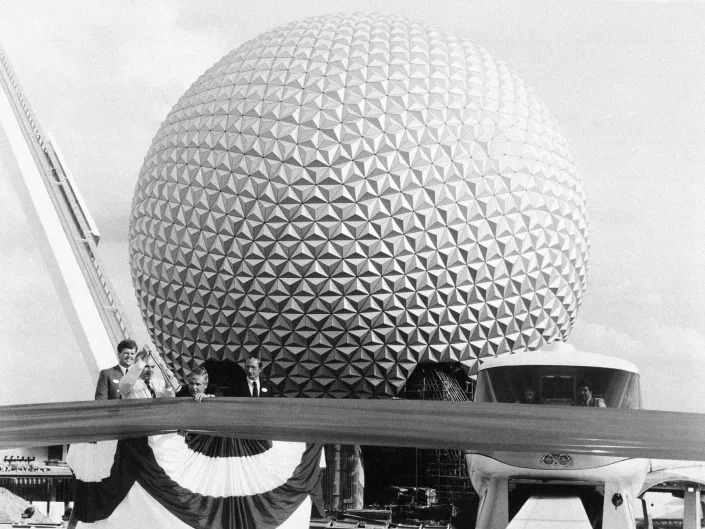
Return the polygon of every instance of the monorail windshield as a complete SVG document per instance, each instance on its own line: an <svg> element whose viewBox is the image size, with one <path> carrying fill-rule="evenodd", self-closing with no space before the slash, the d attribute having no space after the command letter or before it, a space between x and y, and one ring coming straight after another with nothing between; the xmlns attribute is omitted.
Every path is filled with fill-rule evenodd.
<svg viewBox="0 0 705 529"><path fill-rule="evenodd" d="M500 366L483 370L478 373L475 402L528 403L532 404L585 406L640 409L639 375L628 371L606 368L574 366L539 366Z"/></svg>

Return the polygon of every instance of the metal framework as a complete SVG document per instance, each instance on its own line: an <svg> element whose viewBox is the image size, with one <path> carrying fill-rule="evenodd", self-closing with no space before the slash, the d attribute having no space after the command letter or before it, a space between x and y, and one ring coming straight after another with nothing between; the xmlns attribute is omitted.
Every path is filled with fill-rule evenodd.
<svg viewBox="0 0 705 529"><path fill-rule="evenodd" d="M460 495L469 493L474 495L463 450L431 449L415 449L415 482L417 487L426 487L435 489L436 493L435 501L439 504L456 504ZM462 376L463 372L458 367L454 377L450 365L427 364L419 366L410 379L405 389L405 398L413 400L432 400L468 402L473 399L474 382L470 379Z"/></svg>

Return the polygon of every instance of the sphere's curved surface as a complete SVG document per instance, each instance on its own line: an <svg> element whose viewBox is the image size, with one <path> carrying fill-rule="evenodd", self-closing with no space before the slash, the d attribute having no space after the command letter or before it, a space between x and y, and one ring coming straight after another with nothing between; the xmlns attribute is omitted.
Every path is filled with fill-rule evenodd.
<svg viewBox="0 0 705 529"><path fill-rule="evenodd" d="M586 281L587 240L586 204L582 184L559 130L535 95L499 61L473 43L426 26L387 16L337 15L305 20L271 31L235 49L204 73L174 106L158 132L145 159L136 189L130 223L130 257L139 303L152 337L182 375L208 358L238 360L253 351L262 357L278 390L286 395L369 396L396 395L419 362L459 362L470 369L480 357L538 346L567 337L579 308Z"/></svg>

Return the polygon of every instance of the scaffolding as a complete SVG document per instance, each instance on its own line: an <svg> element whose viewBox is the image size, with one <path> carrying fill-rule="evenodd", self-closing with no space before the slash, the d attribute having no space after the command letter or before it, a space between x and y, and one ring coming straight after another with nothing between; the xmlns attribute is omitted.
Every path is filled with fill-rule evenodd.
<svg viewBox="0 0 705 529"><path fill-rule="evenodd" d="M435 502L440 505L456 505L459 497L473 492L463 451L444 449L414 449L414 484L417 489L435 489ZM473 401L474 382L465 375L460 366L441 364L421 364L415 371L407 383L405 390L405 398L411 400L458 401Z"/></svg>

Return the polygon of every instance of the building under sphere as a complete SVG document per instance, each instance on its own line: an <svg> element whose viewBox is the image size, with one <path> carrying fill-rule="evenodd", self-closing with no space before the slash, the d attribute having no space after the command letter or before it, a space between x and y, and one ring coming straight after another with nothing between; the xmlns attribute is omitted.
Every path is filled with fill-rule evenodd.
<svg viewBox="0 0 705 529"><path fill-rule="evenodd" d="M400 395L419 364L436 364L452 373L469 373L481 357L536 347L568 336L580 306L586 280L587 238L586 204L583 187L562 135L538 98L503 64L472 42L424 25L391 16L353 14L322 16L282 26L236 48L201 75L169 112L148 150L136 187L130 223L130 258L139 304L154 341L181 376L207 360L239 360L252 353L259 355L278 391L285 396L386 397Z"/></svg>

